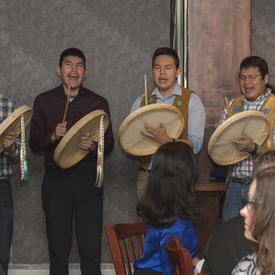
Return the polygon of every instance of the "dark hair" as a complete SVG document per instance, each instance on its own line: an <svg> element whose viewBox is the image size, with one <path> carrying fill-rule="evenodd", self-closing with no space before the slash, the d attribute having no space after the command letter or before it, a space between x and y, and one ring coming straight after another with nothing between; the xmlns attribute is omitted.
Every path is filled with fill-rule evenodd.
<svg viewBox="0 0 275 275"><path fill-rule="evenodd" d="M75 56L79 57L83 60L85 69L86 67L86 59L84 54L80 49L74 48L69 48L65 50L61 53L59 60L59 66L61 66L63 61L66 58L64 57L71 56Z"/></svg>
<svg viewBox="0 0 275 275"><path fill-rule="evenodd" d="M154 66L154 62L157 56L162 55L167 55L171 56L174 60L176 65L176 68L179 68L179 58L177 53L174 49L166 47L160 47L162 48L157 48L154 53L152 59L152 67Z"/></svg>
<svg viewBox="0 0 275 275"><path fill-rule="evenodd" d="M257 56L249 56L245 58L244 58L240 64L239 77L242 69L246 69L250 67L258 68L260 73L262 77L263 80L265 76L265 75L269 73L268 65L266 61L261 57Z"/></svg>
<svg viewBox="0 0 275 275"><path fill-rule="evenodd" d="M254 176L256 180L256 186L254 198L256 206L253 213L252 222L252 229L251 229L253 238L257 241L258 248L257 257L257 265L263 274L275 274L275 236L274 232L275 224L275 202L274 198L275 190L275 151L270 151L260 156L260 157L256 165L256 171Z"/></svg>
<svg viewBox="0 0 275 275"><path fill-rule="evenodd" d="M163 226L168 226L174 223L177 218L187 219L191 219L193 215L194 205L194 201L195 199L192 186L197 178L197 173L196 164L193 152L189 145L182 142L172 142L160 146L153 158L152 163L152 168L150 173L147 187L145 193L137 205L137 211L138 215L144 218L146 222L156 227Z"/></svg>

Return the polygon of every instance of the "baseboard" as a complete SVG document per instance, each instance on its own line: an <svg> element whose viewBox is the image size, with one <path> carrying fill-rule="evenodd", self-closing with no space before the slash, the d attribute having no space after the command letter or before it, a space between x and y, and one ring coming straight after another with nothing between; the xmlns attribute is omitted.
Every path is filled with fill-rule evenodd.
<svg viewBox="0 0 275 275"><path fill-rule="evenodd" d="M13 264L9 266L9 270L8 274L11 275L49 275L49 267L47 264L37 265L17 265ZM101 264L101 267L102 275L115 275L115 271L113 265L114 264ZM79 270L79 265L76 265L72 264L71 266L70 264L69 274L72 275L81 275L80 268Z"/></svg>

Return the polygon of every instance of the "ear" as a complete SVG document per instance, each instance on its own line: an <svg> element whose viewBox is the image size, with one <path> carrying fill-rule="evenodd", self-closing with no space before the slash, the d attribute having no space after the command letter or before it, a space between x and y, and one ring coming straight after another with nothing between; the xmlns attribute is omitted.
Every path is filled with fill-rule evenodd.
<svg viewBox="0 0 275 275"><path fill-rule="evenodd" d="M267 85L269 80L269 74L266 74L264 78L265 85Z"/></svg>
<svg viewBox="0 0 275 275"><path fill-rule="evenodd" d="M61 70L60 66L57 66L56 71L57 75L60 76L61 76Z"/></svg>
<svg viewBox="0 0 275 275"><path fill-rule="evenodd" d="M86 78L87 70L86 68L84 74L84 80Z"/></svg>
<svg viewBox="0 0 275 275"><path fill-rule="evenodd" d="M178 67L176 76L178 77L179 76L181 72L180 67L179 69Z"/></svg>

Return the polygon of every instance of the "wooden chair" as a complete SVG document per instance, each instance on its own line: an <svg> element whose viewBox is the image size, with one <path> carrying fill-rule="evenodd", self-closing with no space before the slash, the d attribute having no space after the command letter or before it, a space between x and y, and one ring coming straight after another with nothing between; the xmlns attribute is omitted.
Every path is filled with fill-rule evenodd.
<svg viewBox="0 0 275 275"><path fill-rule="evenodd" d="M135 223L124 223L112 225L108 225L104 226L110 248L113 261L115 269L117 275L132 275L133 271L133 262L139 258L142 254L143 250L144 237L145 231L145 224L142 222Z"/></svg>
<svg viewBox="0 0 275 275"><path fill-rule="evenodd" d="M174 275L194 275L194 272L192 260L189 250L183 247L181 239L177 236L171 236L170 240L165 246L165 248L168 254L170 260L173 267ZM205 274L201 272L199 275L203 275Z"/></svg>

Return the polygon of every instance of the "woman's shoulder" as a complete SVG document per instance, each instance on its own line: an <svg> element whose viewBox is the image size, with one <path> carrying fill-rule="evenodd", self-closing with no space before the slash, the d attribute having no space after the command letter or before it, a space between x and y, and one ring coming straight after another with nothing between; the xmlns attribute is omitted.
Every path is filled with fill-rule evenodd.
<svg viewBox="0 0 275 275"><path fill-rule="evenodd" d="M232 275L260 275L261 273L257 268L256 263L257 259L257 255L254 253L253 253L242 258L232 272Z"/></svg>
<svg viewBox="0 0 275 275"><path fill-rule="evenodd" d="M193 230L193 224L191 220L177 218L173 224L169 226L164 226L159 229L163 232L167 231L176 234L183 232L190 231L188 230Z"/></svg>
<svg viewBox="0 0 275 275"><path fill-rule="evenodd" d="M192 230L194 230L194 227L192 221L187 219L183 219L177 218L171 225L167 225L158 227L152 226L154 225L147 224L147 232L157 232L161 234L176 234Z"/></svg>
<svg viewBox="0 0 275 275"><path fill-rule="evenodd" d="M177 218L175 222L175 226L190 228L193 228L193 222L189 219L185 219Z"/></svg>

